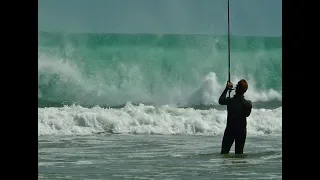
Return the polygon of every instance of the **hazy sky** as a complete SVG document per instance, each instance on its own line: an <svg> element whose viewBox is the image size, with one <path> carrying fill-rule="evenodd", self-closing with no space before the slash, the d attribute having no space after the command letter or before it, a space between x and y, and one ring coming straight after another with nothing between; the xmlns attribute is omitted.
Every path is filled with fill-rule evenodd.
<svg viewBox="0 0 320 180"><path fill-rule="evenodd" d="M39 6L38 10L39 16L39 30L50 31L77 32L132 33L204 33L227 34L227 0L39 0ZM230 0L230 20L231 34L242 35L265 36L282 36L282 0Z"/></svg>

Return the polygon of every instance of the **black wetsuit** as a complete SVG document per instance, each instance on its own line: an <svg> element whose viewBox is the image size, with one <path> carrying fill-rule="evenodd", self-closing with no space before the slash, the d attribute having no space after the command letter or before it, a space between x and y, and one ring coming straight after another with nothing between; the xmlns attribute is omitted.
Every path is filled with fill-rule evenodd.
<svg viewBox="0 0 320 180"><path fill-rule="evenodd" d="M228 154L233 143L235 140L235 153L238 154L243 154L243 150L246 138L246 128L247 122L246 118L250 115L252 107L252 105L250 101L245 99L243 95L237 95L237 94L233 97L232 98L226 97L228 90L227 86L226 88L221 95L219 99L219 104L222 105L227 105L227 125L224 134L222 142L221 154Z"/></svg>

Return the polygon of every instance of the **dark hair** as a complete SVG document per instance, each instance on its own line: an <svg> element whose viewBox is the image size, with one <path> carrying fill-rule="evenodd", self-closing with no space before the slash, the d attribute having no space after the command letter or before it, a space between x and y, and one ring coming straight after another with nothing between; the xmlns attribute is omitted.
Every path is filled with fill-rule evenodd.
<svg viewBox="0 0 320 180"><path fill-rule="evenodd" d="M243 94L247 91L248 87L248 84L246 80L242 79L238 82L238 83L236 91L237 91L237 93Z"/></svg>

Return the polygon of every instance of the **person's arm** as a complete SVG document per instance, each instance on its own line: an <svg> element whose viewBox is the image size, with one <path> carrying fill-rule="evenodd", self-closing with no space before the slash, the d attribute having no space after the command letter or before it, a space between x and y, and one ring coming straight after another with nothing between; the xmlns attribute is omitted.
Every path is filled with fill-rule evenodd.
<svg viewBox="0 0 320 180"><path fill-rule="evenodd" d="M227 82L227 86L226 87L222 93L219 99L219 104L222 105L227 105L230 99L229 97L226 97L227 93L230 87L231 89L232 87L233 86L231 82Z"/></svg>
<svg viewBox="0 0 320 180"><path fill-rule="evenodd" d="M247 100L244 100L243 105L244 103L245 109L245 114L247 118L251 113L252 108L252 104L251 101Z"/></svg>

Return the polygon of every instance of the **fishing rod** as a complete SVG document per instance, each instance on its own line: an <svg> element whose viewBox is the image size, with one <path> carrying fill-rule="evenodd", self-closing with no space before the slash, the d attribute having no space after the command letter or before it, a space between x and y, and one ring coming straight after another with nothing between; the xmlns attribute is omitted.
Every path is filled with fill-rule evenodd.
<svg viewBox="0 0 320 180"><path fill-rule="evenodd" d="M228 82L230 82L230 22L229 13L230 9L229 11L230 7L229 8L230 4L230 0L228 0ZM230 92L234 89L230 88L228 94L229 92L229 98L230 96Z"/></svg>

